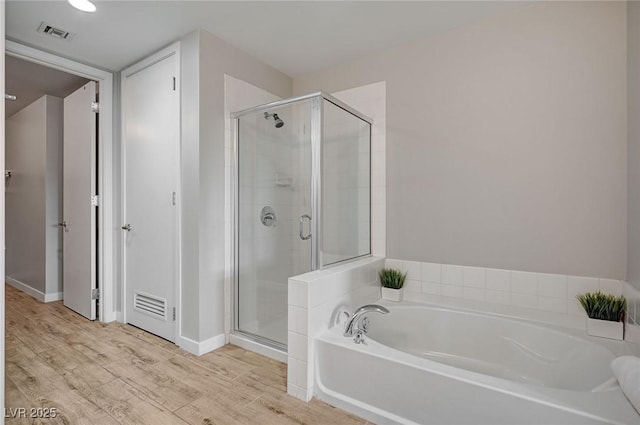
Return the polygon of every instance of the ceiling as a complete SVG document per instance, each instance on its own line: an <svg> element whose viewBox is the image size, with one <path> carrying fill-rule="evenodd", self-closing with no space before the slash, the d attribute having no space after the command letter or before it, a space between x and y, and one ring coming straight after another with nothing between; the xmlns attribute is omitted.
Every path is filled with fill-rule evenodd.
<svg viewBox="0 0 640 425"><path fill-rule="evenodd" d="M35 1L31 0L6 0L6 33L8 38L85 63L112 71L120 70L197 28L205 29L264 62L293 77L321 69L412 40L425 37L498 14L527 3L520 1L283 1L126 1L109 0L95 1L97 12L90 14L75 10L64 0ZM70 41L55 39L36 31L42 21L76 34Z"/></svg>
<svg viewBox="0 0 640 425"><path fill-rule="evenodd" d="M88 80L87 79L49 68L13 57L5 56L5 83L6 93L17 96L17 101L5 101L5 117L8 118L44 95L47 94L63 98L85 84Z"/></svg>

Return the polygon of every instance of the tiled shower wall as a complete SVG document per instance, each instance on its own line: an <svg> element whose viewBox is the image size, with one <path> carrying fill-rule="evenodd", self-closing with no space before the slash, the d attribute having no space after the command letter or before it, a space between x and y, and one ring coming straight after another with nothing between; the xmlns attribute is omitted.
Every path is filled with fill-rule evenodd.
<svg viewBox="0 0 640 425"><path fill-rule="evenodd" d="M407 280L405 284L405 299L416 301L433 301L439 296L475 300L504 305L508 305L519 309L534 310L553 314L564 325L575 327L584 327L586 315L576 298L577 294L596 291L614 295L625 295L628 303L627 321L630 326L640 325L640 293L627 282L616 280L588 277L518 271L444 264L387 259L384 265L407 272ZM635 341L638 329L630 328L629 336Z"/></svg>

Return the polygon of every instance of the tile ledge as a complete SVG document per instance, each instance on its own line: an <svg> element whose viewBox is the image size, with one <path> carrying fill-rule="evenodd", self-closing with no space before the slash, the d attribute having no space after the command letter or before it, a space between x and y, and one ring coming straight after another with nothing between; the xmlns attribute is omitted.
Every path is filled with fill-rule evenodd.
<svg viewBox="0 0 640 425"><path fill-rule="evenodd" d="M503 316L516 319L526 320L576 329L586 329L585 322L586 314L574 315L553 312L543 311L510 305L506 305L484 301L435 295L423 294L408 291L405 295L405 300L420 304L430 304L440 306L466 309L488 314Z"/></svg>
<svg viewBox="0 0 640 425"><path fill-rule="evenodd" d="M616 355L624 355L633 354L640 357L640 326L627 326L624 341L608 340L587 335L586 330L586 314L582 316L569 315L549 312L542 312L535 310L527 310L517 307L495 304L481 301L440 296L435 295L426 297L415 297L423 294L405 293L405 300L399 304L410 306L431 305L438 307L447 307L481 313L509 319L520 320L551 327L574 336L580 337L607 347ZM387 303L385 300L378 301L383 304Z"/></svg>

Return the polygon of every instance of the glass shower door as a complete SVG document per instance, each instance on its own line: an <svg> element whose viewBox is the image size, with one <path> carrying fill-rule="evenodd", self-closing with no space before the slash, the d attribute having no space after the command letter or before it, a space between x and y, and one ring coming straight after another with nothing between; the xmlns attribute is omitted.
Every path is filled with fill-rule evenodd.
<svg viewBox="0 0 640 425"><path fill-rule="evenodd" d="M312 265L311 212L311 120L312 100L281 106L275 109L242 116L237 121L238 137L237 141L238 159L237 239L236 330L252 335L273 345L287 347L287 298L288 278L311 270Z"/></svg>

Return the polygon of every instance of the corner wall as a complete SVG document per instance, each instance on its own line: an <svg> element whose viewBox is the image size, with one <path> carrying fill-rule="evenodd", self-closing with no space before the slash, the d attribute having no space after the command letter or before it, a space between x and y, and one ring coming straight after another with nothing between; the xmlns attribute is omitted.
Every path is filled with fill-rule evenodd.
<svg viewBox="0 0 640 425"><path fill-rule="evenodd" d="M626 269L626 6L623 2L543 2L513 10L503 15L295 79L294 95L321 89L333 92L378 81L387 82L387 257L408 260L624 280Z"/></svg>
<svg viewBox="0 0 640 425"><path fill-rule="evenodd" d="M225 109L224 75L228 74L282 97L290 97L292 82L289 77L263 63L205 31L198 31L181 39L182 82L182 198L181 212L182 216L182 281L181 336L197 344L205 351L215 348L220 341L224 342L225 208L224 196L225 186L224 172L225 168Z"/></svg>
<svg viewBox="0 0 640 425"><path fill-rule="evenodd" d="M637 164L640 164L640 3L633 1L627 3L627 66L628 106L627 135L628 139L627 148L627 188L628 202L627 279L635 288L640 289L640 168Z"/></svg>

